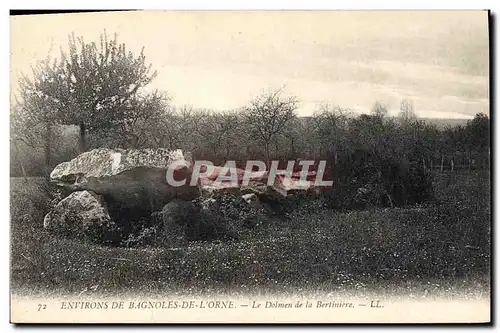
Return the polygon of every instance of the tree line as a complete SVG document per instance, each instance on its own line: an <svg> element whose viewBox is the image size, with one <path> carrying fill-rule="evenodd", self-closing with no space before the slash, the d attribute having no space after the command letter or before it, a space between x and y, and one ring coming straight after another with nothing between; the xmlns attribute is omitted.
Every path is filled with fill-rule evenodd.
<svg viewBox="0 0 500 333"><path fill-rule="evenodd" d="M156 91L146 93L144 88L155 79L156 73L146 61L144 49L136 56L119 42L116 34L111 38L104 32L98 44L70 35L68 51L61 50L60 57L53 59L49 57L34 66L32 75L23 75L19 82L19 92L11 104L11 176L47 174L57 164L96 147L123 148L179 148L191 152L195 158L209 160L221 165L227 160L235 160L245 165L247 159L278 159L284 161L294 159L328 159L334 164L356 158L354 152L365 158L369 155L383 160L388 158L415 164L424 170L489 169L490 154L489 119L487 115L479 113L465 125L442 127L417 119L412 101L402 100L399 117L388 117L388 107L376 101L369 113L358 115L351 110L330 104L320 104L311 117L298 117L296 112L300 104L299 97L285 94L283 89L264 91L239 109L220 112L188 106L174 107L166 92Z"/></svg>

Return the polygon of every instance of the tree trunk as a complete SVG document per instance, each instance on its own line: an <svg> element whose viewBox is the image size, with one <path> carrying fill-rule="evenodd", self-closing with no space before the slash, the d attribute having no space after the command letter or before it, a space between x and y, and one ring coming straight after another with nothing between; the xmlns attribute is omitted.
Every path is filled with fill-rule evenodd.
<svg viewBox="0 0 500 333"><path fill-rule="evenodd" d="M444 167L444 154L442 154L441 163L441 165L440 170L442 174Z"/></svg>
<svg viewBox="0 0 500 333"><path fill-rule="evenodd" d="M269 145L270 145L269 142L267 142L264 144L265 154L267 170L269 170L270 166Z"/></svg>
<svg viewBox="0 0 500 333"><path fill-rule="evenodd" d="M395 208L394 207L393 201L389 193L386 192L386 195L387 197L391 208Z"/></svg>
<svg viewBox="0 0 500 333"><path fill-rule="evenodd" d="M86 151L87 150L86 133L86 129L85 124L84 122L80 122L79 128L80 126L79 143L79 152L82 153Z"/></svg>

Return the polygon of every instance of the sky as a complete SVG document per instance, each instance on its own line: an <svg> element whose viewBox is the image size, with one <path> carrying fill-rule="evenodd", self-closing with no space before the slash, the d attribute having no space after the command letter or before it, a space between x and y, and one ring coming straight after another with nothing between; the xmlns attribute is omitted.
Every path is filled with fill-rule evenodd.
<svg viewBox="0 0 500 333"><path fill-rule="evenodd" d="M178 106L186 105L217 110L233 110L246 105L251 99L268 90L282 88L284 94L297 96L300 101L298 115L311 116L321 103L328 103L366 114L377 100L388 106L390 115L397 115L401 100L408 99L413 102L417 116L425 118L470 118L480 111L489 115L489 58L488 13L484 11L228 11L146 11L133 12L58 14L11 17L11 93L18 91L17 81L21 73L29 74L32 65L48 56L59 57L60 48L68 49L68 35L73 32L87 41L99 41L100 33L117 34L119 41L125 43L128 49L138 53L143 46L146 59L159 74L146 89L166 91L172 98L172 104Z"/></svg>

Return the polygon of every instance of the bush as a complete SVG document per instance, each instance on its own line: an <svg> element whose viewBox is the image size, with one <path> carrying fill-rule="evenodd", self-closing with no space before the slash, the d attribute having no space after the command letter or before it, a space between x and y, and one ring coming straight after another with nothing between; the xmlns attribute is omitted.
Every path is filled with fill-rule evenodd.
<svg viewBox="0 0 500 333"><path fill-rule="evenodd" d="M327 189L323 192L328 198L329 206L336 209L364 209L370 207L397 207L423 203L433 199L433 187L431 174L424 171L422 167L415 163L411 163L403 158L387 157L381 158L362 150L358 150L351 154L341 156L337 164L333 166L331 171L334 183L332 188Z"/></svg>

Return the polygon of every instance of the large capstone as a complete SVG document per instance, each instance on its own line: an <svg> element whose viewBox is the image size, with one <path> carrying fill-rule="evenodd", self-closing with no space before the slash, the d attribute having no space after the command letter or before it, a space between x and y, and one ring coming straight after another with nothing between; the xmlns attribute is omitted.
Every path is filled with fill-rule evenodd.
<svg viewBox="0 0 500 333"><path fill-rule="evenodd" d="M81 154L70 161L57 165L50 175L51 180L71 191L90 190L103 196L108 205L112 216L119 215L118 220L124 216L130 219L138 219L162 208L167 202L175 198L190 200L196 197L199 193L197 187L189 186L192 170L190 157L184 156L182 150L172 150L163 148L130 150L100 148ZM186 179L186 185L177 187L167 182L167 171L171 166L173 171L173 178L178 181Z"/></svg>
<svg viewBox="0 0 500 333"><path fill-rule="evenodd" d="M107 206L102 197L91 191L84 190L71 193L70 195L59 202L44 218L44 227L51 232L72 238L87 238L91 240L100 242L107 241L112 242L117 231L116 226L109 214Z"/></svg>

